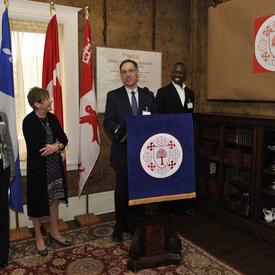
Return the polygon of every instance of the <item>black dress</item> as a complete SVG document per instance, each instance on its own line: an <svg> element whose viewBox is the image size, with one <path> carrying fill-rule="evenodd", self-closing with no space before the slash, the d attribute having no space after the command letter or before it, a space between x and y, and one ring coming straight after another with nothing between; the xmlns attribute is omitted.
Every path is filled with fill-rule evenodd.
<svg viewBox="0 0 275 275"><path fill-rule="evenodd" d="M59 159L59 155L58 153L54 153L46 157L46 166L47 182L49 201L49 206L52 206L55 200L61 199L65 197L63 185L62 175L61 170L62 172L62 167L60 162ZM55 143L53 136L53 134L51 128L49 127L49 123L47 117L46 118L40 119L42 124L44 127L46 131L46 143L49 144Z"/></svg>

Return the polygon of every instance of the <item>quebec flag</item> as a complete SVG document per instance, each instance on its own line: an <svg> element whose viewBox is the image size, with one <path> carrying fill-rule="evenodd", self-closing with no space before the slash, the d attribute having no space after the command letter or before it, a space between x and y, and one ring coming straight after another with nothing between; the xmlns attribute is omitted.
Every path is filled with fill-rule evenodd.
<svg viewBox="0 0 275 275"><path fill-rule="evenodd" d="M6 113L9 123L9 129L12 140L14 156L16 168L16 176L12 183L10 189L10 208L17 212L23 211L22 198L21 190L20 185L20 174L18 146L16 127L15 106L14 95L13 70L12 57L11 46L10 29L9 24L8 9L6 8L3 14L2 19L2 39L0 51L0 110Z"/></svg>

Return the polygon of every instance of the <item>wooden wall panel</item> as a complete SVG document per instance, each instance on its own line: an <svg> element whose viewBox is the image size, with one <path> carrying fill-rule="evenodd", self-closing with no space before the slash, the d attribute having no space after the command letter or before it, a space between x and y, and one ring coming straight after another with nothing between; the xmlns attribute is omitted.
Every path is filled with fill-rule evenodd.
<svg viewBox="0 0 275 275"><path fill-rule="evenodd" d="M191 1L187 0L172 0L168 1L164 0L157 0L156 11L155 31L156 37L156 50L162 52L162 82L164 86L169 83L171 79L170 75L172 66L176 62L181 61L187 64L188 69L190 69L191 43L190 37L191 25ZM190 80L190 73L189 78Z"/></svg>
<svg viewBox="0 0 275 275"><path fill-rule="evenodd" d="M92 45L95 53L95 46L102 46L146 50L155 50L163 53L162 66L162 81L164 85L170 82L170 74L173 63L180 61L186 62L189 71L188 82L192 82L192 38L191 34L192 24L192 4L193 0L118 0L55 0L55 4L78 7L83 7L88 6L90 11L90 18L92 34ZM90 192L102 192L114 189L114 173L109 164L110 141L104 132L102 127L103 115L100 115L101 153L95 168L93 177L89 180ZM68 173L69 181L69 192L70 196L77 194L77 171ZM83 10L79 14L79 61L81 61L82 35L83 33L85 14ZM34 1L50 3L52 0L32 0ZM94 56L94 65L95 63L95 54Z"/></svg>
<svg viewBox="0 0 275 275"><path fill-rule="evenodd" d="M107 41L106 45L110 47L132 49L147 50L151 50L152 42L152 1L144 0L137 1L133 0L107 0Z"/></svg>
<svg viewBox="0 0 275 275"><path fill-rule="evenodd" d="M64 5L82 7L89 6L91 15L92 39L93 50L97 46L101 46L136 49L143 50L154 50L162 52L162 79L163 85L167 84L170 80L170 74L172 65L177 61L182 61L186 63L188 68L188 77L187 82L192 87L195 92L196 99L195 112L214 112L267 115L275 115L274 103L215 102L206 100L207 36L207 10L209 6L213 4L212 0L132 0L80 0L76 1L68 0L56 0L55 3ZM99 192L113 189L114 185L114 175L112 170L109 165L109 159L110 141L104 133L102 126L103 115L100 115L101 131L101 154L94 171L94 177L90 180L91 192ZM82 11L79 16L79 52L81 52L82 37L84 22L84 14ZM76 194L76 173L70 173L70 195ZM220 0L217 2L238 1L236 0ZM49 0L38 0L41 2L52 2Z"/></svg>

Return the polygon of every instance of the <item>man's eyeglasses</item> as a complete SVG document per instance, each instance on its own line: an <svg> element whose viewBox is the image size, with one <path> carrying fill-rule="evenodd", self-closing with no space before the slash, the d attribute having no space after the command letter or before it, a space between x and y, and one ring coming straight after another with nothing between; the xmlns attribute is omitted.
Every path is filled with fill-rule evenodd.
<svg viewBox="0 0 275 275"><path fill-rule="evenodd" d="M131 69L127 70L123 70L120 72L122 75L126 75L128 73L132 74L133 73L137 71L136 69Z"/></svg>

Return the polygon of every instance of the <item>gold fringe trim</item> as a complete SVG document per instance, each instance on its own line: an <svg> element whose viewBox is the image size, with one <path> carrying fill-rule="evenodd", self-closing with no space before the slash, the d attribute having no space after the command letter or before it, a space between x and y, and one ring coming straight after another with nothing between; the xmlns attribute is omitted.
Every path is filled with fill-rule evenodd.
<svg viewBox="0 0 275 275"><path fill-rule="evenodd" d="M131 200L130 199L128 203L130 206L142 204L147 204L155 202L170 201L174 200L187 199L196 198L196 192L192 192L192 193L181 194L173 195L168 195L155 197L139 199Z"/></svg>

